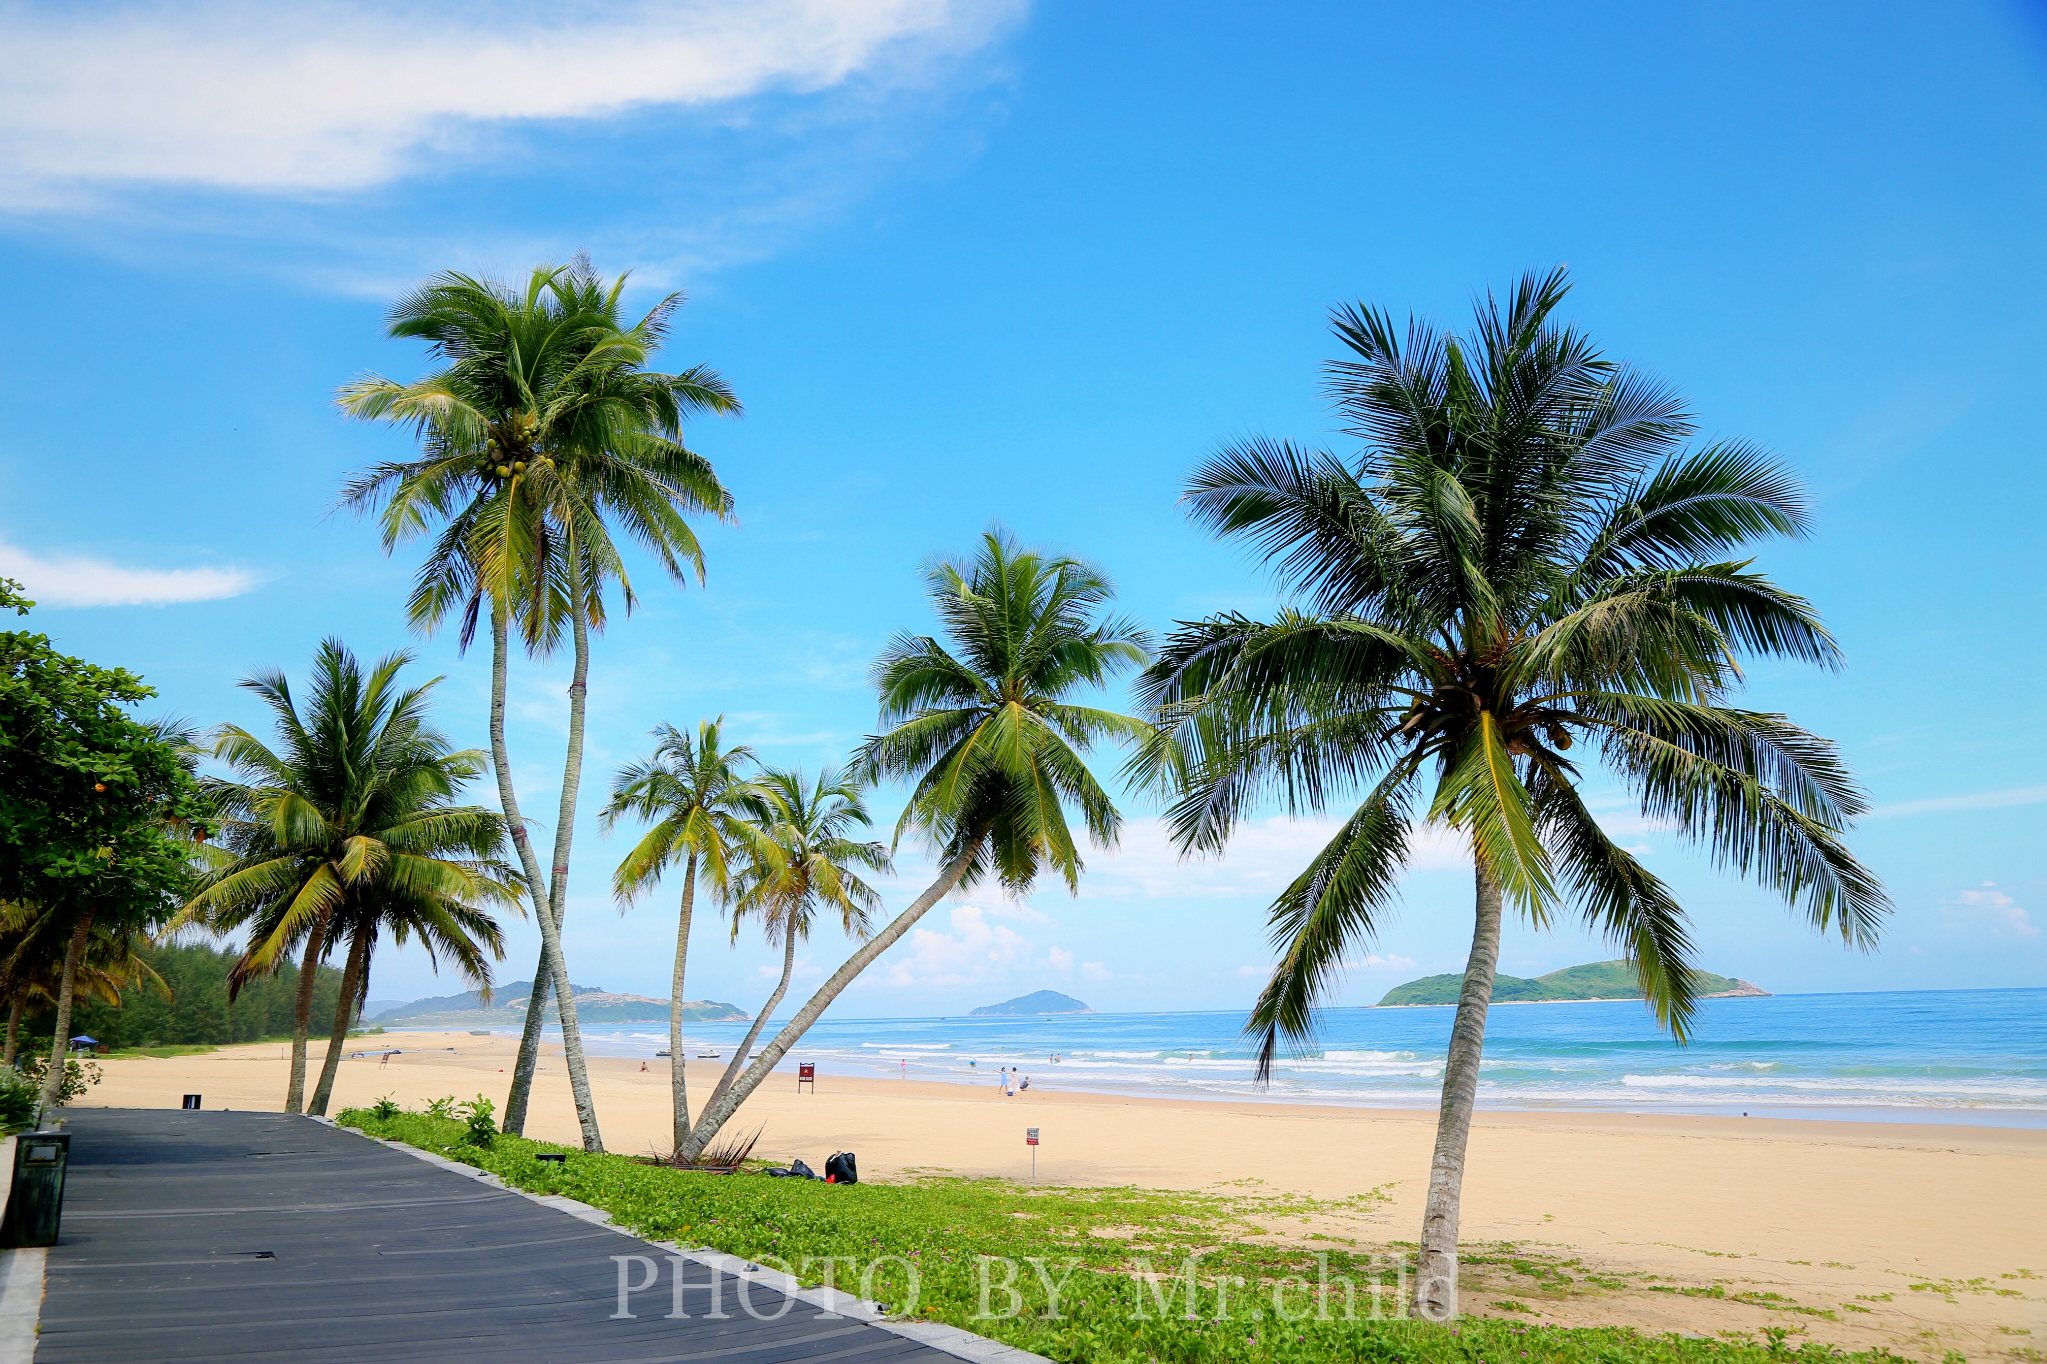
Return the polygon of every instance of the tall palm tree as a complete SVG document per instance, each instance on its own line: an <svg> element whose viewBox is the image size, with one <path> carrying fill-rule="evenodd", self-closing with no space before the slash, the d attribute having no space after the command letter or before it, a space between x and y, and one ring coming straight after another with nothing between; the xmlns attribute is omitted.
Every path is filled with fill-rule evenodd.
<svg viewBox="0 0 2047 1364"><path fill-rule="evenodd" d="M386 550L440 525L408 606L415 626L430 630L459 612L465 645L487 600L493 647L490 735L499 793L538 915L543 950L505 1113L505 1131L522 1131L548 993L557 998L569 1076L587 1149L602 1149L560 937L581 772L591 628L604 624L604 589L616 580L629 610L635 595L609 528L614 520L676 580L703 573L702 550L686 518L693 511L729 518L732 500L706 459L683 444L682 418L696 412L737 413L738 401L717 374L701 366L671 375L645 369L683 298L673 293L629 327L619 307L626 277L607 283L580 256L569 265L537 267L522 291L455 272L437 277L393 307L389 334L423 340L442 367L408 384L370 374L341 390L336 399L349 415L409 427L424 446L421 459L376 465L349 483L344 501L379 514ZM547 652L567 626L573 649L568 740L550 876L544 877L520 815L503 732L509 632L515 617L529 651Z"/></svg>
<svg viewBox="0 0 2047 1364"><path fill-rule="evenodd" d="M1101 617L1113 594L1107 578L1081 560L1020 549L1007 534L991 529L971 562L939 562L926 573L927 594L953 647L927 636L898 636L874 667L885 732L870 738L859 752L854 770L863 779L906 778L914 784L895 836L917 831L929 838L941 863L934 882L835 971L716 1103L708 1105L680 1159L691 1160L847 985L947 893L979 883L993 872L1011 892L1022 894L1049 868L1075 892L1084 866L1066 812L1074 808L1097 847L1114 847L1122 818L1082 758L1099 738L1142 744L1151 733L1144 722L1107 709L1078 705L1067 698L1148 660L1149 637L1133 621Z"/></svg>
<svg viewBox="0 0 2047 1364"><path fill-rule="evenodd" d="M1582 799L1574 741L1589 740L1607 776L1632 790L1644 815L1704 844L1718 861L1777 890L1816 927L1868 947L1889 907L1877 880L1847 852L1839 834L1864 803L1832 745L1776 714L1730 706L1742 653L1836 666L1839 651L1809 604L1725 555L1757 536L1804 534L1808 514L1791 475L1741 442L1686 448L1693 425L1674 394L1601 358L1582 334L1550 320L1568 285L1561 271L1521 280L1504 310L1488 299L1465 338L1359 306L1336 313L1334 330L1353 356L1328 368L1330 392L1362 450L1354 462L1260 439L1225 450L1195 473L1187 495L1197 521L1261 548L1298 604L1265 621L1230 614L1180 626L1141 685L1163 732L1145 767L1178 785L1170 822L1182 851L1220 851L1239 818L1268 797L1294 812L1321 810L1347 792L1363 795L1337 834L1275 901L1269 923L1280 959L1250 1018L1266 1077L1278 1043L1312 1037L1315 1005L1394 899L1415 825L1449 826L1467 839L1475 878L1475 929L1448 1052L1422 1235L1415 1306L1437 1320L1455 1314L1459 1194L1505 903L1541 927L1568 903L1623 950L1660 1022L1682 1041L1696 1018L1695 979L1685 912L1667 886L1604 832Z"/></svg>
<svg viewBox="0 0 2047 1364"><path fill-rule="evenodd" d="M302 949L286 1112L301 1112L314 977L334 943L392 905L472 906L507 895L507 869L491 860L503 844L505 823L496 811L454 803L461 788L483 771L484 755L474 750L453 750L428 719L428 700L439 679L401 690L398 678L410 655L393 653L366 671L342 642L329 638L317 650L303 707L282 673L265 671L240 683L266 703L274 716L275 748L241 726L221 725L212 752L234 775L208 783L227 857L208 871L172 927L195 922L219 932L247 929L247 943L229 978L231 996L256 975L273 971L296 949ZM353 1007L345 981L340 1011Z"/></svg>
<svg viewBox="0 0 2047 1364"><path fill-rule="evenodd" d="M671 990L669 1030L674 1145L686 1142L690 1129L683 1032L687 953L699 873L720 901L727 897L733 865L749 856L759 837L747 819L749 800L760 793L740 773L756 756L747 745L724 745L722 718L699 723L695 738L665 723L654 730L655 748L649 760L621 768L614 777L611 799L600 818L607 831L620 819L633 816L653 823L614 872L614 891L622 906L649 892L680 859L683 871Z"/></svg>
<svg viewBox="0 0 2047 1364"><path fill-rule="evenodd" d="M767 943L783 947L780 979L731 1058L706 1104L714 1106L742 1072L753 1045L789 987L798 941L807 940L819 909L837 911L841 931L858 942L872 933L871 913L881 907L880 895L860 877L857 868L885 874L892 869L889 849L881 843L856 841L850 832L872 825L857 782L828 767L809 785L800 772L768 769L756 783L762 794L755 799L766 847L753 855L737 876L731 932L735 942L746 919L759 918Z"/></svg>

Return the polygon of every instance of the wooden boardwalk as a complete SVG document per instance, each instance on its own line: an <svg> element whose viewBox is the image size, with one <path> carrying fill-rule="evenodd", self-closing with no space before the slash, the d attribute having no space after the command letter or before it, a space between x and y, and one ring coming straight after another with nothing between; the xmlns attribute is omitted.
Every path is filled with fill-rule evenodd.
<svg viewBox="0 0 2047 1364"><path fill-rule="evenodd" d="M167 1364L184 1360L356 1364L429 1360L454 1364L654 1364L669 1360L724 1364L957 1364L957 1356L803 1301L785 1300L770 1287L749 1286L755 1316L740 1310L729 1274L718 1285L726 1320L708 1320L714 1269L691 1262L684 1277L684 1320L670 1320L674 1266L665 1250L342 1130L280 1114L78 1109L67 1116L72 1139L62 1238L49 1253L36 1364ZM633 1297L633 1320L615 1320L619 1267L610 1256L647 1255L660 1270L659 1284Z"/></svg>

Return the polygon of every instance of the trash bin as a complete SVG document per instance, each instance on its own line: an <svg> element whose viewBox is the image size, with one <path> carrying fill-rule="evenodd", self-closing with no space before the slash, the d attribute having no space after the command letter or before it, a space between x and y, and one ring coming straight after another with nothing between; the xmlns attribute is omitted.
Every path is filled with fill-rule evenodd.
<svg viewBox="0 0 2047 1364"><path fill-rule="evenodd" d="M12 1185L4 1217L0 1222L0 1247L11 1248L54 1245L58 1237L68 1156L69 1133L39 1131L20 1134L16 1140Z"/></svg>

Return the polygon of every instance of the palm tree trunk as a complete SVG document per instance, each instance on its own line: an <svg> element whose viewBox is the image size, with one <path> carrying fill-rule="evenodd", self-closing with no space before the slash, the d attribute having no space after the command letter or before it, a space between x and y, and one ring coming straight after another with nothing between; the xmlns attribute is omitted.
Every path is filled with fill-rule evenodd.
<svg viewBox="0 0 2047 1364"><path fill-rule="evenodd" d="M18 1053L19 1026L24 1006L25 994L18 993L14 997L10 1005L4 1048L4 1056L0 1056L0 1066L13 1067Z"/></svg>
<svg viewBox="0 0 2047 1364"><path fill-rule="evenodd" d="M785 958L780 980L769 998L755 1018L751 1027L731 1059L707 1103L707 1109L716 1104L743 1070L745 1060L761 1030L783 998L792 975L795 946L795 935L785 924Z"/></svg>
<svg viewBox="0 0 2047 1364"><path fill-rule="evenodd" d="M1442 1322L1455 1318L1458 1308L1458 1237L1461 1189L1489 1006L1495 980L1501 928L1501 888L1484 865L1475 859L1476 927L1448 1048L1438 1128L1428 1187L1415 1286L1415 1310L1425 1319Z"/></svg>
<svg viewBox="0 0 2047 1364"><path fill-rule="evenodd" d="M353 936L342 980L327 1052L308 1112L316 1116L325 1116L349 1027L362 997L363 977L369 939L375 930L373 925L367 930L359 929Z"/></svg>
<svg viewBox="0 0 2047 1364"><path fill-rule="evenodd" d="M494 600L491 607L492 669L489 717L489 739L500 802L537 914L544 924L549 922L545 880L521 814L513 784L505 734L509 617L502 603ZM514 1135L522 1134L537 1055L548 985L551 978L548 928L542 927L542 952L535 974L534 991L506 1103L502 1131Z"/></svg>
<svg viewBox="0 0 2047 1364"><path fill-rule="evenodd" d="M46 1073L41 1098L42 1107L45 1111L56 1106L61 1095L69 1046L69 1034L78 967L86 945L95 911L87 907L74 928L64 960L57 1003L54 1042L49 1067Z"/></svg>
<svg viewBox="0 0 2047 1364"><path fill-rule="evenodd" d="M687 860L679 913L677 940L671 986L670 1047L673 1120L673 1147L679 1149L687 1142L690 1131L684 1041L682 1035L686 960L693 913L694 884L698 854L692 850Z"/></svg>
<svg viewBox="0 0 2047 1364"><path fill-rule="evenodd" d="M586 1151L604 1151L589 1084L578 1019L560 939L583 756L589 651L588 623L579 551L572 537L567 549L574 661L571 683L568 744L558 816L549 899L555 998L562 1032L565 1061Z"/></svg>
<svg viewBox="0 0 2047 1364"><path fill-rule="evenodd" d="M325 936L330 914L324 910L316 919L309 933L295 1003L290 1076L284 1112L296 1114L303 1111L303 1104L312 1000L318 964L325 946Z"/></svg>
<svg viewBox="0 0 2047 1364"><path fill-rule="evenodd" d="M679 1163L694 1161L708 1142L834 1000L867 965L901 938L925 913L960 882L985 834L974 837L967 847L942 867L936 880L878 935L861 946L823 985L763 1051L759 1057L719 1100L707 1105L687 1145L676 1153Z"/></svg>

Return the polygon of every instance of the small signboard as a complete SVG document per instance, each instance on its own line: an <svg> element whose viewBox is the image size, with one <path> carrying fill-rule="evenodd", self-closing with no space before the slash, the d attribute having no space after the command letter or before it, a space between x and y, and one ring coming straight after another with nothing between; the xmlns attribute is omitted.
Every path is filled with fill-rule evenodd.
<svg viewBox="0 0 2047 1364"><path fill-rule="evenodd" d="M1031 1127L1026 1129L1026 1144L1030 1146L1036 1146L1040 1144L1039 1129L1035 1127Z"/></svg>

